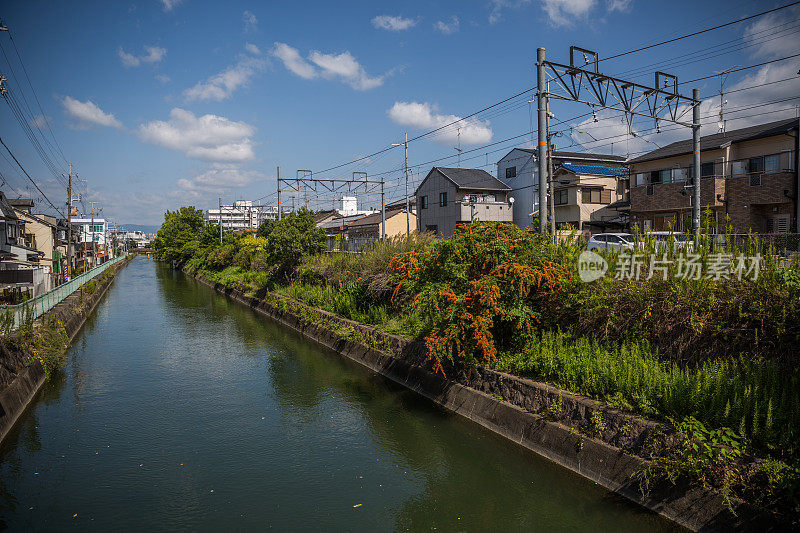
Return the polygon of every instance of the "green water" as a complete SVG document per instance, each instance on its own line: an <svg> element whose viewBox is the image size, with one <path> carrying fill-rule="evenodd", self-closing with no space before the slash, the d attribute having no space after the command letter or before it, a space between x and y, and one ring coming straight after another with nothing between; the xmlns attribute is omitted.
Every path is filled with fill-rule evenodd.
<svg viewBox="0 0 800 533"><path fill-rule="evenodd" d="M0 470L0 525L15 530L204 530L445 531L666 531L674 526L586 480L459 417L274 324L187 277L144 258L137 258L121 273L72 347L64 373L51 382L3 446Z"/></svg>

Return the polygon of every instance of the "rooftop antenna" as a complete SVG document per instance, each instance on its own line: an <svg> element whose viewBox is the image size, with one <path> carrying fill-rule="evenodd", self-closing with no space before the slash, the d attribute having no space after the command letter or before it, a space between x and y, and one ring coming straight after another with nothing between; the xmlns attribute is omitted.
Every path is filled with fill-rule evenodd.
<svg viewBox="0 0 800 533"><path fill-rule="evenodd" d="M458 152L458 163L457 165L459 169L461 167L460 160L461 154L462 152L460 139L461 133L461 127L458 127L457 129L458 143L458 147L453 148Z"/></svg>
<svg viewBox="0 0 800 533"><path fill-rule="evenodd" d="M724 120L724 106L729 102L724 97L724 84L731 72L736 67L734 66L719 72L720 80L720 86L719 93L720 99L718 124L717 122L718 129L718 133L725 133L726 129L726 120Z"/></svg>

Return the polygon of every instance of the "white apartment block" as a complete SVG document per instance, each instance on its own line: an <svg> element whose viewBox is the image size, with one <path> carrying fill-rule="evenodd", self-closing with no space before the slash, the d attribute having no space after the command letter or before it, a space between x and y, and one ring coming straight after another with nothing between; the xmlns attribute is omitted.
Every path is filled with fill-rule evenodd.
<svg viewBox="0 0 800 533"><path fill-rule="evenodd" d="M234 231L256 230L265 220L275 220L277 217L277 207L273 206L267 206L253 205L252 201L236 201L231 205L222 205L221 208L213 209L209 209L207 213L207 218L210 222L222 225L224 229Z"/></svg>
<svg viewBox="0 0 800 533"><path fill-rule="evenodd" d="M99 218L71 218L71 224L80 226L79 235L79 242L84 243L95 243L99 246L104 246L106 242L107 223L105 219Z"/></svg>

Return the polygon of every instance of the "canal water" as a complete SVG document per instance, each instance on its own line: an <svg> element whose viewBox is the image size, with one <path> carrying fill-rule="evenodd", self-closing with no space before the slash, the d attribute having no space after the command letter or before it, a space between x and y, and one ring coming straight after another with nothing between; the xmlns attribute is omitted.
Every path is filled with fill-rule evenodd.
<svg viewBox="0 0 800 533"><path fill-rule="evenodd" d="M123 270L71 348L65 371L49 383L0 451L0 526L14 530L178 530L469 531L668 531L675 526L598 486L447 411L273 323L178 272L140 256Z"/></svg>

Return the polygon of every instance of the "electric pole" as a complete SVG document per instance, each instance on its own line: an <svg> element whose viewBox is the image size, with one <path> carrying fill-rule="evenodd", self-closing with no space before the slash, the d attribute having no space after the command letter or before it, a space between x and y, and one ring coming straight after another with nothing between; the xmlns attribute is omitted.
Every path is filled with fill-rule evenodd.
<svg viewBox="0 0 800 533"><path fill-rule="evenodd" d="M67 278L71 279L72 275L72 228L71 224L72 206L72 180L71 163L69 163L69 172L67 176L68 180L67 195L67 245L66 249L67 253Z"/></svg>
<svg viewBox="0 0 800 533"><path fill-rule="evenodd" d="M408 187L409 183L408 174L408 136L406 131L405 135L405 139L404 143L393 143L392 146L404 146L404 156L405 164L404 162L405 182L405 202L407 225L407 236L410 236L410 216L409 195L409 191ZM460 166L460 127L459 130L459 153L459 168Z"/></svg>
<svg viewBox="0 0 800 533"><path fill-rule="evenodd" d="M91 233L92 245L93 267L98 265L97 264L96 240L95 237L94 215L95 213L94 208L94 204L99 202L90 201L91 218L90 235Z"/></svg>
<svg viewBox="0 0 800 533"><path fill-rule="evenodd" d="M549 195L548 200L548 204L550 215L550 228L555 244L556 240L556 225L555 216L554 193L553 165L552 160L552 147L550 129L549 99L547 99L545 104L546 106L546 128L548 148L547 153L548 175L548 189Z"/></svg>
<svg viewBox="0 0 800 533"><path fill-rule="evenodd" d="M538 105L538 159L539 181L538 188L539 212L539 219L540 233L545 233L547 228L546 193L545 184L548 180L548 172L547 159L548 147L547 114L547 95L545 85L546 80L545 71L545 48L541 47L537 49L537 85L538 91L537 95Z"/></svg>
<svg viewBox="0 0 800 533"><path fill-rule="evenodd" d="M223 198L219 197L219 217L220 241L220 245L222 245L223 241L223 237L222 216L222 199Z"/></svg>
<svg viewBox="0 0 800 533"><path fill-rule="evenodd" d="M700 100L699 89L693 89L693 99L695 103L693 107L693 120L692 124L693 142L693 176L694 180L693 187L693 203L692 207L693 223L693 228L695 236L695 241L696 247L699 243L701 220L700 201L701 183L700 169L701 171L700 154Z"/></svg>
<svg viewBox="0 0 800 533"><path fill-rule="evenodd" d="M277 204L278 206L277 219L279 222L282 218L281 190L280 167L279 165L277 168Z"/></svg>

